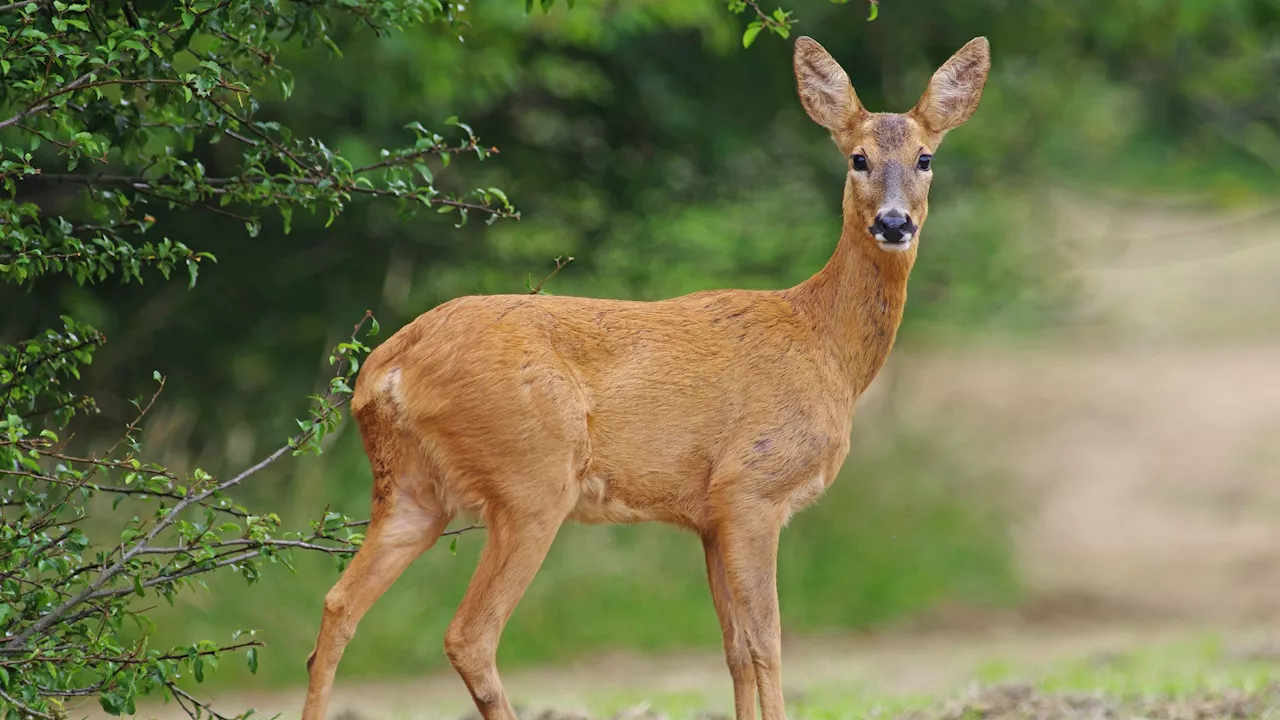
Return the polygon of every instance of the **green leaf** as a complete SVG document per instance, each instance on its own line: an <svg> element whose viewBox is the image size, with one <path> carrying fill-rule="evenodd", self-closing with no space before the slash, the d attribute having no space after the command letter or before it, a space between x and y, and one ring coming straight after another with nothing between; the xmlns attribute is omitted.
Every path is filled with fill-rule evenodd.
<svg viewBox="0 0 1280 720"><path fill-rule="evenodd" d="M743 35L742 41L744 48L749 48L759 34L762 29L762 24L758 21L754 21L748 25Z"/></svg>
<svg viewBox="0 0 1280 720"><path fill-rule="evenodd" d="M878 0L870 0L870 4L869 15L867 19L868 22L874 21L878 16L878 9L879 5Z"/></svg>
<svg viewBox="0 0 1280 720"><path fill-rule="evenodd" d="M451 554L456 556L457 552L458 536L456 535L451 538L449 547Z"/></svg>
<svg viewBox="0 0 1280 720"><path fill-rule="evenodd" d="M246 653L248 667L251 673L252 674L256 674L258 670L258 655L256 647L250 647Z"/></svg>

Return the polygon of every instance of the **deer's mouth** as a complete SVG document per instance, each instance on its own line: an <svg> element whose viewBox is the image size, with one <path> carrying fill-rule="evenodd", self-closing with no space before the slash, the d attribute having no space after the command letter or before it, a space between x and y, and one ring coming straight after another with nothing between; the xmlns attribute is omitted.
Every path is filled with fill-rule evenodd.
<svg viewBox="0 0 1280 720"><path fill-rule="evenodd" d="M915 234L914 232L908 232L904 233L898 232L887 233L877 232L872 235L883 250L894 252L902 252L909 249Z"/></svg>

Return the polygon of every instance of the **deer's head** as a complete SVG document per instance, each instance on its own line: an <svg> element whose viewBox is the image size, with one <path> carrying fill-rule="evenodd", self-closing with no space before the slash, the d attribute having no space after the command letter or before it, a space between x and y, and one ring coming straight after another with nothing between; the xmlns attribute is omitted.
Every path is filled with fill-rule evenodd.
<svg viewBox="0 0 1280 720"><path fill-rule="evenodd" d="M990 66L990 50L987 38L977 37L965 45L934 73L927 88L915 107L905 114L868 112L862 106L844 70L818 42L802 36L795 43L794 65L799 97L810 118L827 129L848 163L844 208L847 223L854 221L867 230L863 238L887 252L911 251L927 216L933 155L945 134L969 119L979 103Z"/></svg>

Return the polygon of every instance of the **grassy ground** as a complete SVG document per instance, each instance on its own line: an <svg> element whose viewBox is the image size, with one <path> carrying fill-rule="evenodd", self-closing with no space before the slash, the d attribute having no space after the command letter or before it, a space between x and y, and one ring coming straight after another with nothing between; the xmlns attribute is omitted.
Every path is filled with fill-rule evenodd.
<svg viewBox="0 0 1280 720"><path fill-rule="evenodd" d="M977 665L962 682L931 692L890 692L849 682L822 681L789 694L789 716L817 720L853 718L931 718L1084 719L1147 717L1195 719L1280 717L1280 655L1264 647L1227 641L1221 636L1211 634L1119 652L1100 652L1040 666L1028 663L1026 649L1018 656L1001 657L998 650ZM724 704L696 693L644 695L637 692L593 699L586 708L587 715L633 716L641 712L677 719L705 717L708 707ZM1048 644L1040 649L1051 656L1055 649Z"/></svg>
<svg viewBox="0 0 1280 720"><path fill-rule="evenodd" d="M1280 625L1195 630L1189 627L1078 623L1058 626L993 625L961 632L894 632L856 638L808 638L787 643L784 649L784 675L789 717L793 720L877 719L890 720L1129 720L1136 717L1169 720L1224 720L1228 718L1280 718ZM505 684L522 718L542 720L708 720L732 716L730 683L721 657L712 651L643 655L633 653L599 656L575 663L503 671ZM429 673L410 680L362 680L340 671L329 717L345 720L454 720L475 717L463 684L450 672ZM252 706L261 716L295 720L301 707L303 688L268 691L225 691L211 696L219 712L240 712ZM141 708L144 717L183 718L176 706L153 705ZM84 706L92 720L106 720L94 707Z"/></svg>

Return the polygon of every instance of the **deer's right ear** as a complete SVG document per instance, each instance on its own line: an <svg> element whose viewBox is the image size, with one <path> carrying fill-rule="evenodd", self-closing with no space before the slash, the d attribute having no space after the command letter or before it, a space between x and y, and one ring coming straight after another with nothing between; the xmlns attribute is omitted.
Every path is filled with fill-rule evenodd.
<svg viewBox="0 0 1280 720"><path fill-rule="evenodd" d="M846 128L861 111L858 99L845 71L817 41L803 35L796 40L794 54L794 68L799 98L811 119L831 131Z"/></svg>

